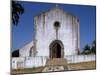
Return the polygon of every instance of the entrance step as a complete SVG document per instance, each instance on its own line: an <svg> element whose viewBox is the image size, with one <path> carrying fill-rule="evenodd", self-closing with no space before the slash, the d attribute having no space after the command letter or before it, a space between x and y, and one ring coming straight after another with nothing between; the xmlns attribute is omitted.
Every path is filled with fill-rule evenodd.
<svg viewBox="0 0 100 75"><path fill-rule="evenodd" d="M67 66L67 60L63 58L51 58L47 60L46 66Z"/></svg>
<svg viewBox="0 0 100 75"><path fill-rule="evenodd" d="M68 70L67 61L66 59L62 58L51 58L49 59L48 59L45 67L42 72L48 72L57 71L61 71Z"/></svg>

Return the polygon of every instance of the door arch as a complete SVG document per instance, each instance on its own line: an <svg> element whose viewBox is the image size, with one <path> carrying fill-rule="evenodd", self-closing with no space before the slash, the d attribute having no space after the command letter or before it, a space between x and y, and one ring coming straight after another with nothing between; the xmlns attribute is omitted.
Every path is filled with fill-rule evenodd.
<svg viewBox="0 0 100 75"><path fill-rule="evenodd" d="M61 41L59 40L55 40L52 42L51 43L49 47L50 48L49 51L50 49L49 53L50 51L49 56L51 58L63 58L64 56L64 47Z"/></svg>

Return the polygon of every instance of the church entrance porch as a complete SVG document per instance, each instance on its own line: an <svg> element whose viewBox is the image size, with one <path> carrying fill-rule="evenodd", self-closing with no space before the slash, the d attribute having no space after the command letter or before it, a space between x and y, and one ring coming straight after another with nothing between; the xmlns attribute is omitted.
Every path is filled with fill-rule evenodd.
<svg viewBox="0 0 100 75"><path fill-rule="evenodd" d="M64 56L64 47L61 41L60 40L57 40L53 41L50 45L50 58L63 58Z"/></svg>

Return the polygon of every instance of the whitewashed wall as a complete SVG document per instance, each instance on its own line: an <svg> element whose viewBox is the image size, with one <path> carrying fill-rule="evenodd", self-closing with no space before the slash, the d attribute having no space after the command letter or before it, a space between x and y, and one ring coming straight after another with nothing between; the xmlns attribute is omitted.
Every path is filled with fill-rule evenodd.
<svg viewBox="0 0 100 75"><path fill-rule="evenodd" d="M29 68L38 67L45 66L47 59L47 57L43 57L39 56L40 57L27 57L25 60L25 68Z"/></svg>
<svg viewBox="0 0 100 75"><path fill-rule="evenodd" d="M66 59L68 63L78 63L82 62L95 61L96 60L96 56L94 55L69 55L71 56L66 56L65 59Z"/></svg>
<svg viewBox="0 0 100 75"><path fill-rule="evenodd" d="M19 51L20 57L28 57L29 55L30 49L33 45L34 47L34 41L32 41L28 43L21 48L20 49Z"/></svg>
<svg viewBox="0 0 100 75"><path fill-rule="evenodd" d="M34 19L35 31L36 29L35 33L36 31L35 35L36 43L36 47L38 54L37 52L37 56L48 56L49 58L49 46L52 41L57 40L56 37L56 31L54 27L54 24L56 21L60 22L60 27L58 31L58 40L62 41L62 42L64 46L64 56L69 55L76 55L77 53L77 51L75 50L79 49L79 39L78 35L79 37L78 31L79 33L79 23L77 17L72 15L73 14L68 13L64 11L58 7L56 7L48 11L36 16Z"/></svg>
<svg viewBox="0 0 100 75"><path fill-rule="evenodd" d="M44 57L40 56L41 57L22 57L16 58L12 58L12 69L25 68L31 68L38 67L45 66L48 59L48 57ZM73 55L69 56L66 56L65 59L66 59L68 63L78 63L82 62L95 61L96 59L95 55Z"/></svg>
<svg viewBox="0 0 100 75"><path fill-rule="evenodd" d="M12 59L12 63L11 66L12 64L12 69L26 68L31 68L44 66L45 65L48 58L47 57L43 57L39 56L41 57L19 57L15 58L17 57L13 58Z"/></svg>
<svg viewBox="0 0 100 75"><path fill-rule="evenodd" d="M25 58L21 57L13 57L12 60L12 64L11 62L12 68L13 69L24 68L24 62Z"/></svg>
<svg viewBox="0 0 100 75"><path fill-rule="evenodd" d="M76 50L80 49L79 42L80 38L79 40L79 25L78 18L75 16L71 14L66 12L60 8L58 7L56 7L46 12L42 13L41 14L36 16L35 18L34 16L34 24L35 28L34 26L35 30L34 28L35 32L35 39L29 43L25 45L21 48L20 47L19 54L20 52L20 57L27 57L29 56L30 48L33 46L35 46L36 52L37 50L37 55L35 56L47 56L49 57L50 52L48 51L50 51L49 47L52 41L53 42L55 40L60 40L64 46L64 56L69 55L76 55L78 51ZM56 31L54 27L54 23L57 21L60 22L60 27L58 31L58 39L56 39Z"/></svg>

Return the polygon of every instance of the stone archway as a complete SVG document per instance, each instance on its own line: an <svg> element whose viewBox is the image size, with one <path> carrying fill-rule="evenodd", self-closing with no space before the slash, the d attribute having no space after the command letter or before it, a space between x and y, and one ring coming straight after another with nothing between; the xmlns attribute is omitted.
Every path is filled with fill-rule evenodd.
<svg viewBox="0 0 100 75"><path fill-rule="evenodd" d="M50 46L50 50L49 53L50 51L49 56L51 58L63 58L64 56L64 47L61 41L59 40L55 40L50 44L49 48Z"/></svg>

